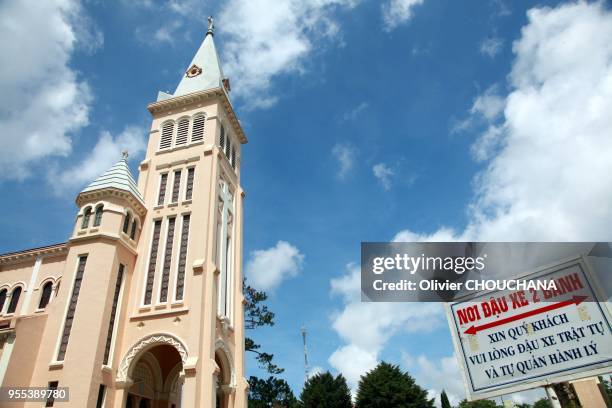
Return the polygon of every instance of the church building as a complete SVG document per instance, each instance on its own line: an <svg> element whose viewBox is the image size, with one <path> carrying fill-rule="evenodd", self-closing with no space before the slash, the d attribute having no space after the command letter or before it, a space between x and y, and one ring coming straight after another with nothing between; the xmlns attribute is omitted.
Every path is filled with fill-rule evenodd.
<svg viewBox="0 0 612 408"><path fill-rule="evenodd" d="M0 402L2 407L149 408L246 408L248 385L244 373L244 329L242 279L243 190L240 185L241 146L248 142L229 100L230 82L223 74L215 46L212 19L201 45L173 94L159 92L157 101L148 105L152 122L145 159L140 163L137 183L129 170L126 151L121 159L76 196L77 211L71 235L65 243L0 255L0 385L6 388L40 387L53 390L68 388L68 401L54 400Z"/></svg>

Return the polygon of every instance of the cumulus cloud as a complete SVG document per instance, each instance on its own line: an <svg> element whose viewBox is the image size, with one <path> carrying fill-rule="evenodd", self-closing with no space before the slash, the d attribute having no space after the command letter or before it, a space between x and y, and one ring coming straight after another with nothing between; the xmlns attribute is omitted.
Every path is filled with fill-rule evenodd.
<svg viewBox="0 0 612 408"><path fill-rule="evenodd" d="M465 229L458 231L444 229L446 236L468 241L539 241L576 240L609 241L612 224L612 186L607 175L612 173L612 115L612 44L606 39L612 36L612 13L601 3L578 2L551 8L533 8L528 13L528 23L522 28L521 37L512 45L515 58L509 77L508 92L491 98L486 92L472 108L472 115L489 116L490 123L471 148L477 158L486 160L486 168L474 179L475 195L468 209L469 221Z"/></svg>
<svg viewBox="0 0 612 408"><path fill-rule="evenodd" d="M352 145L348 143L338 143L332 147L332 155L338 164L338 168L337 177L340 179L345 179L353 168L355 160L357 153L357 149Z"/></svg>
<svg viewBox="0 0 612 408"><path fill-rule="evenodd" d="M379 163L374 165L372 169L374 175L378 180L381 184L385 190L389 190L391 187L391 179L396 173L384 163Z"/></svg>
<svg viewBox="0 0 612 408"><path fill-rule="evenodd" d="M398 26L410 20L413 15L413 8L418 5L422 4L425 0L389 0L382 4L381 8L384 26L385 31L390 31L394 29Z"/></svg>
<svg viewBox="0 0 612 408"><path fill-rule="evenodd" d="M246 266L246 275L249 282L252 286L260 290L267 291L274 290L283 280L297 275L301 271L304 257L298 248L285 241L278 241L274 247L262 250L256 250L251 252L249 261Z"/></svg>
<svg viewBox="0 0 612 408"><path fill-rule="evenodd" d="M332 319L332 327L345 344L335 350L329 358L330 365L340 372L346 377L350 387L355 392L360 376L377 365L379 354L392 336L400 332L410 333L415 332L426 332L437 329L444 323L444 312L441 305L434 303L361 303L360 298L360 270L358 265L349 263L343 276L331 280L332 293L340 296L343 300L343 309L333 314Z"/></svg>
<svg viewBox="0 0 612 408"><path fill-rule="evenodd" d="M452 405L457 405L465 396L463 381L457 358L453 355L436 359L432 359L424 355L413 356L407 352L402 352L402 365L407 368L418 384L427 389L430 398L435 398L437 403L443 390L446 392Z"/></svg>
<svg viewBox="0 0 612 408"><path fill-rule="evenodd" d="M65 170L52 169L49 174L49 184L57 194L62 194L76 190L84 186L95 179L107 170L121 158L121 152L127 150L132 157L136 157L144 152L146 148L146 139L144 129L136 127L128 127L114 138L108 131L103 131L92 151L84 157L82 161L75 165Z"/></svg>
<svg viewBox="0 0 612 408"><path fill-rule="evenodd" d="M504 43L502 39L494 36L495 37L490 37L482 41L480 45L480 51L483 55L487 55L488 57L493 58L501 51L503 47L503 43Z"/></svg>
<svg viewBox="0 0 612 408"><path fill-rule="evenodd" d="M0 3L0 53L4 57L0 67L0 84L3 94L0 104L0 142L3 147L0 153L0 179L22 180L30 175L30 166L47 157L66 156L72 151L72 135L88 124L92 96L89 88L68 65L71 56L77 47L90 52L101 46L103 41L102 34L90 28L89 20L82 10L78 2L66 0L51 0L42 2L21 2L9 1Z"/></svg>
<svg viewBox="0 0 612 408"><path fill-rule="evenodd" d="M234 93L250 108L264 108L273 105L278 98L271 89L274 79L283 74L304 72L306 58L325 44L325 40L337 38L339 27L332 14L338 7L353 8L359 0L231 0L223 4L218 21L218 29L223 36L224 41L223 52L224 70L236 84Z"/></svg>

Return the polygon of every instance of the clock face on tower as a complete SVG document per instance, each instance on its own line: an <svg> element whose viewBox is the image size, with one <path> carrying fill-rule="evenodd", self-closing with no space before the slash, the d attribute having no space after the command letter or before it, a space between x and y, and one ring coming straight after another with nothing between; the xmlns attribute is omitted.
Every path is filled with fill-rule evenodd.
<svg viewBox="0 0 612 408"><path fill-rule="evenodd" d="M202 68L201 68L195 64L194 64L185 72L186 77L190 78L195 77L201 74L202 72Z"/></svg>

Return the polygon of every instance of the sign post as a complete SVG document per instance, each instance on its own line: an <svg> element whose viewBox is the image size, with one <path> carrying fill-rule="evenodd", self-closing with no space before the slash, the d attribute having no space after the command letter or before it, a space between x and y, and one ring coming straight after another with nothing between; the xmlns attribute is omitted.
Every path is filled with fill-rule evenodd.
<svg viewBox="0 0 612 408"><path fill-rule="evenodd" d="M549 392L550 384L603 374L612 370L612 322L607 302L598 302L597 290L584 258L577 257L526 275L520 279L531 280L539 279L554 280L557 289L532 288L527 290L479 292L447 306L447 316L457 355L460 361L469 400L488 398L543 386ZM551 402L558 404L558 400L550 398Z"/></svg>

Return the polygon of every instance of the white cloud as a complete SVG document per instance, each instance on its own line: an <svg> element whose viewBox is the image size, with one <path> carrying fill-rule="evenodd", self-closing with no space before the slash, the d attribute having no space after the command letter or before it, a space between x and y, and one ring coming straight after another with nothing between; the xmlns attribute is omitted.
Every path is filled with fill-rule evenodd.
<svg viewBox="0 0 612 408"><path fill-rule="evenodd" d="M57 194L67 193L83 187L95 179L107 170L121 158L121 152L127 150L131 157L135 157L143 153L146 148L145 130L137 127L127 127L124 131L115 137L106 131L102 132L96 144L91 152L79 163L65 170L51 170L49 174L49 183Z"/></svg>
<svg viewBox="0 0 612 408"><path fill-rule="evenodd" d="M457 358L453 355L436 359L431 359L424 355L414 356L404 351L402 354L402 364L407 368L409 372L415 379L418 384L428 390L430 398L435 398L438 405L440 396L442 390L446 391L448 397L452 405L458 404L465 396L463 381Z"/></svg>
<svg viewBox="0 0 612 408"><path fill-rule="evenodd" d="M341 124L343 122L351 121L357 119L363 112L365 110L369 107L369 103L367 102L361 102L361 103L352 109L346 112L341 116L340 120Z"/></svg>
<svg viewBox="0 0 612 408"><path fill-rule="evenodd" d="M495 37L490 37L482 41L480 45L480 53L481 53L490 57L493 58L502 50L504 41L501 38L493 36Z"/></svg>
<svg viewBox="0 0 612 408"><path fill-rule="evenodd" d="M287 242L283 241L278 241L276 246L263 250L256 250L251 252L249 261L246 266L246 275L250 285L260 290L269 291L274 290L284 279L296 276L301 271L304 258L304 255L300 253L299 249Z"/></svg>
<svg viewBox="0 0 612 408"><path fill-rule="evenodd" d="M353 167L357 153L357 149L352 145L348 143L338 143L332 147L332 155L336 160L338 164L338 170L337 177L340 179L345 179Z"/></svg>
<svg viewBox="0 0 612 408"><path fill-rule="evenodd" d="M385 190L389 190L391 187L391 178L395 175L394 171L390 168L384 163L379 163L374 165L372 169L374 175L379 181Z"/></svg>
<svg viewBox="0 0 612 408"><path fill-rule="evenodd" d="M330 365L340 372L346 377L350 387L355 392L360 376L377 365L379 354L392 336L401 331L408 333L420 331L425 332L437 329L444 322L444 313L441 305L434 303L364 303L360 302L360 273L359 266L354 264L348 264L345 275L331 280L332 293L340 295L343 299L343 309L332 315L332 328L344 340L345 344L334 351L329 358ZM410 325L405 324L410 320Z"/></svg>
<svg viewBox="0 0 612 408"><path fill-rule="evenodd" d="M612 186L607 175L612 174L612 114L612 43L606 40L612 36L612 13L601 3L578 2L551 8L533 8L528 13L528 24L523 27L521 37L513 45L515 58L509 78L509 93L495 97L492 104L474 104L472 114L489 116L491 122L471 148L478 159L488 159L487 168L474 179L475 195L468 209L469 223L463 231L445 230L447 235L465 241L565 241L608 241L612 227ZM498 106L498 97L503 99L503 107Z"/></svg>
<svg viewBox="0 0 612 408"><path fill-rule="evenodd" d="M401 24L407 22L413 16L413 8L418 5L422 4L425 0L389 0L381 6L384 27L387 32L392 30Z"/></svg>
<svg viewBox="0 0 612 408"><path fill-rule="evenodd" d="M48 157L69 155L72 148L72 135L89 123L91 93L86 83L78 79L76 72L69 67L69 60L77 47L90 52L101 46L103 38L99 32L90 30L89 19L84 15L78 2L66 0L50 0L41 2L23 2L9 1L0 3L0 53L3 57L0 67L0 88L4 92L0 104L0 142L3 148L0 152L0 178L22 180L30 175L31 166Z"/></svg>
<svg viewBox="0 0 612 408"><path fill-rule="evenodd" d="M351 8L355 6L359 0L231 0L223 4L218 20L217 28L224 37L223 54L224 70L236 85L234 93L250 108L268 107L276 102L277 97L270 89L275 78L283 74L305 72L306 57L327 44L325 40L337 38L340 29L333 18L334 10L339 7Z"/></svg>
<svg viewBox="0 0 612 408"><path fill-rule="evenodd" d="M318 366L312 366L308 371L308 378L310 378L317 375L322 373L325 371L322 367Z"/></svg>

